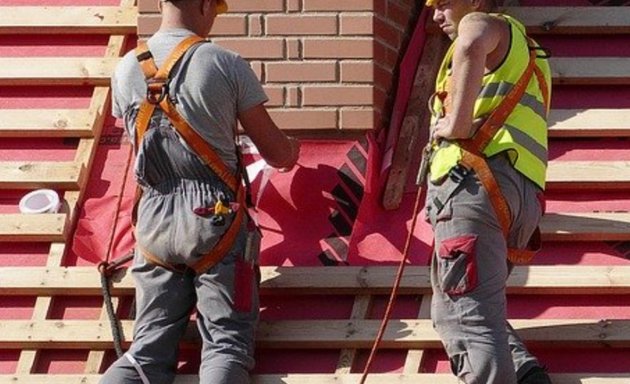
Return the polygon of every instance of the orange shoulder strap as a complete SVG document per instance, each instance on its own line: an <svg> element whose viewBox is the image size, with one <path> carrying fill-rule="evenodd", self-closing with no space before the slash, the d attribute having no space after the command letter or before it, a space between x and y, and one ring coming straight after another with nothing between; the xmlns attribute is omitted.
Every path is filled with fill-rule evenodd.
<svg viewBox="0 0 630 384"><path fill-rule="evenodd" d="M136 49L136 55L147 81L147 96L140 108L136 121L136 145L138 146L149 125L150 119L157 105L163 110L176 130L180 135L193 150L234 193L238 190L240 183L238 179L224 163L207 141L197 133L177 110L175 106L168 97L168 82L170 73L176 64L193 45L205 40L197 35L186 38L178 44L161 67L158 69L145 42L140 43Z"/></svg>

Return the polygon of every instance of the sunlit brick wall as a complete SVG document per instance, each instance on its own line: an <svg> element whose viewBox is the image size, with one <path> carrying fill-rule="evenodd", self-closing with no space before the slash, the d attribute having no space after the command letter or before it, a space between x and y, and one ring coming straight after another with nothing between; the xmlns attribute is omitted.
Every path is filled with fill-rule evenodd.
<svg viewBox="0 0 630 384"><path fill-rule="evenodd" d="M276 123L283 129L305 131L309 133L327 135L360 133L377 127L382 123L387 96L392 87L392 77L415 2L411 0L228 0L230 13L217 17L211 36L213 41L240 54L249 61L262 82L270 100L267 105ZM149 36L159 27L158 0L139 0L140 13L138 30L141 38Z"/></svg>

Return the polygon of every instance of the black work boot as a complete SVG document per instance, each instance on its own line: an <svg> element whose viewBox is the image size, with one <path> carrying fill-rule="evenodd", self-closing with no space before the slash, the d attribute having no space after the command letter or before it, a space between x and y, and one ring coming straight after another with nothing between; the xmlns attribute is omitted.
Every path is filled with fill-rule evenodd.
<svg viewBox="0 0 630 384"><path fill-rule="evenodd" d="M526 372L522 379L518 381L518 384L552 384L549 376L547 373L545 368L539 366L535 366Z"/></svg>

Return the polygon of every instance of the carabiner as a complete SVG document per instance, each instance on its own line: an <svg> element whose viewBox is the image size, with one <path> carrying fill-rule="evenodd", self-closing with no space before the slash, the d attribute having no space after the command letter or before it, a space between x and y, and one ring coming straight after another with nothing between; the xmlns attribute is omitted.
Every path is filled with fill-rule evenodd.
<svg viewBox="0 0 630 384"><path fill-rule="evenodd" d="M148 102L151 104L156 105L160 104L169 93L169 88L168 83L159 81L154 82L149 82L147 85L147 93L146 97ZM159 85L161 82L161 85L159 89L160 93L158 95L152 88Z"/></svg>

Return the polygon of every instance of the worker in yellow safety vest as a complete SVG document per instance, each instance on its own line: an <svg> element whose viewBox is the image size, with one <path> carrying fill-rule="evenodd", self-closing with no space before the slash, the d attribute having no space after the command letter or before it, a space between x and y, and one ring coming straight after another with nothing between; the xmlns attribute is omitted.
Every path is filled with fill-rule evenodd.
<svg viewBox="0 0 630 384"><path fill-rule="evenodd" d="M547 52L526 35L524 26L512 17L494 12L497 4L491 0L428 0L427 5L433 7L433 20L453 42L444 58L436 80L436 90L429 103L432 113L430 157L427 161L429 174L426 208L426 218L433 225L435 239L431 270L433 294L431 312L433 323L442 340L455 375L467 384L550 384L550 378L536 358L530 353L506 320L506 280L514 264L528 262L539 247L540 235L538 224L544 211L543 193L547 163L547 117L549 110L551 78Z"/></svg>

